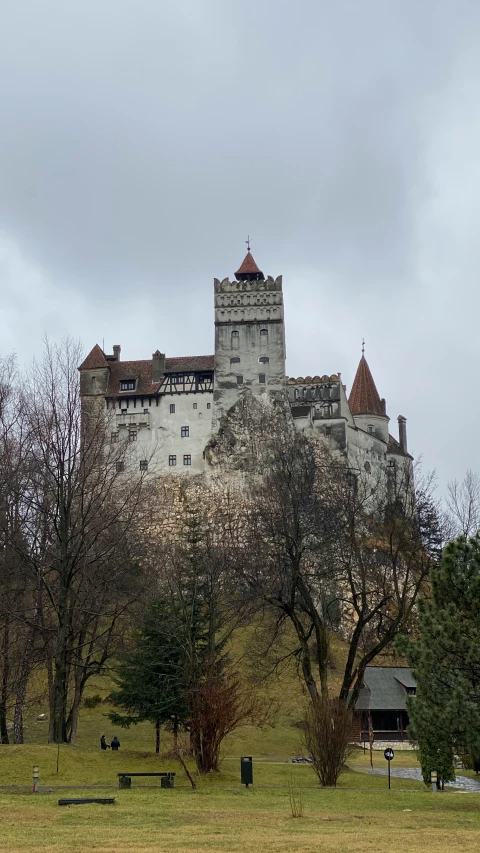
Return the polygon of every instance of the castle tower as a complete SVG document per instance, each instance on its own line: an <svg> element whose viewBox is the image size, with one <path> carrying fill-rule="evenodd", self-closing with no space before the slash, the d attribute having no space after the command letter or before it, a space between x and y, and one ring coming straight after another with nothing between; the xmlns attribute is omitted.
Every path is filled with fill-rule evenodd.
<svg viewBox="0 0 480 853"><path fill-rule="evenodd" d="M389 433L388 428L389 418L386 413L386 404L384 399L380 399L375 383L368 364L363 352L357 370L348 401L351 413L357 427L381 440L388 445L389 439Z"/></svg>
<svg viewBox="0 0 480 853"><path fill-rule="evenodd" d="M235 281L214 279L215 297L215 353L214 357L215 381L212 427L214 432L218 429L221 416L233 406L247 389L256 394L273 394L285 388L285 340L282 277L265 276L256 263L248 247L247 254L235 275Z"/></svg>

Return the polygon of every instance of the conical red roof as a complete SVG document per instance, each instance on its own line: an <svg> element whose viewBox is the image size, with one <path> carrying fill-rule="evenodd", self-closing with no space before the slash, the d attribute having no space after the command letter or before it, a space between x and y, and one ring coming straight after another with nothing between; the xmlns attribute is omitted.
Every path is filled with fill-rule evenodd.
<svg viewBox="0 0 480 853"><path fill-rule="evenodd" d="M258 267L249 249L240 267L235 274L237 276L247 274L258 274L263 275L261 271Z"/></svg>
<svg viewBox="0 0 480 853"><path fill-rule="evenodd" d="M86 369L93 369L100 368L108 366L108 364L103 351L97 343L90 352L82 364L80 365L79 370Z"/></svg>
<svg viewBox="0 0 480 853"><path fill-rule="evenodd" d="M364 355L362 355L352 387L349 399L349 406L353 415L368 414L373 415L386 416L369 367Z"/></svg>

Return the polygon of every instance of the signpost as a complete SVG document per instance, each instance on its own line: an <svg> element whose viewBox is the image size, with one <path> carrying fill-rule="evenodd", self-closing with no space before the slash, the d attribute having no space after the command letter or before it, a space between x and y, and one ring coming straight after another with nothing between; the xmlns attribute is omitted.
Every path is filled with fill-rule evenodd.
<svg viewBox="0 0 480 853"><path fill-rule="evenodd" d="M388 787L390 790L391 786L391 782L390 763L393 760L394 756L394 751L392 748L389 747L384 750L384 756L388 763Z"/></svg>
<svg viewBox="0 0 480 853"><path fill-rule="evenodd" d="M437 792L437 772L432 770L431 775L432 792L435 793Z"/></svg>

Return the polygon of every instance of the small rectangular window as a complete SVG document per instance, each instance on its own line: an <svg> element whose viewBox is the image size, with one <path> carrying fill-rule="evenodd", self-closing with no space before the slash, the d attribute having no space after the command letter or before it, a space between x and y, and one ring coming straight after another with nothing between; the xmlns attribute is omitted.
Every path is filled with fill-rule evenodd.
<svg viewBox="0 0 480 853"><path fill-rule="evenodd" d="M130 432L129 430L129 441L132 442L136 442L137 440L137 431L135 431L131 430Z"/></svg>
<svg viewBox="0 0 480 853"><path fill-rule="evenodd" d="M120 390L124 391L128 391L135 390L136 382L135 380L121 380L120 383Z"/></svg>
<svg viewBox="0 0 480 853"><path fill-rule="evenodd" d="M191 455L184 455L183 458L183 462L184 466L190 466L191 464Z"/></svg>
<svg viewBox="0 0 480 853"><path fill-rule="evenodd" d="M122 409L121 412L122 415L126 415L127 413L127 409Z"/></svg>
<svg viewBox="0 0 480 853"><path fill-rule="evenodd" d="M327 426L325 430L326 435L329 436L331 435L332 431L332 430L331 426Z"/></svg>
<svg viewBox="0 0 480 853"><path fill-rule="evenodd" d="M118 432L112 432L111 435L111 443L116 443L118 440Z"/></svg>
<svg viewBox="0 0 480 853"><path fill-rule="evenodd" d="M373 434L373 430L374 431L373 425L368 425L368 432L369 434Z"/></svg>
<svg viewBox="0 0 480 853"><path fill-rule="evenodd" d="M147 471L148 469L148 461L146 460L141 460L139 465L140 469L140 471Z"/></svg>
<svg viewBox="0 0 480 853"><path fill-rule="evenodd" d="M170 413L175 413L175 404L170 404Z"/></svg>
<svg viewBox="0 0 480 853"><path fill-rule="evenodd" d="M259 383L261 384L265 384L266 380L266 375L264 374L259 374Z"/></svg>
<svg viewBox="0 0 480 853"><path fill-rule="evenodd" d="M207 409L210 409L211 408L211 404L209 401L207 404Z"/></svg>
<svg viewBox="0 0 480 853"><path fill-rule="evenodd" d="M176 455L169 455L169 466L171 467L176 466Z"/></svg>
<svg viewBox="0 0 480 853"><path fill-rule="evenodd" d="M124 461L117 461L116 464L116 469L117 473L123 472L125 469L125 465Z"/></svg>
<svg viewBox="0 0 480 853"><path fill-rule="evenodd" d="M237 385L239 385L243 384L243 375L237 375L236 379L237 383Z"/></svg>
<svg viewBox="0 0 480 853"><path fill-rule="evenodd" d="M149 409L148 408L144 408L143 411L144 414L148 414L149 413Z"/></svg>
<svg viewBox="0 0 480 853"><path fill-rule="evenodd" d="M197 409L198 407L197 403L193 403L193 409Z"/></svg>
<svg viewBox="0 0 480 853"><path fill-rule="evenodd" d="M181 436L182 438L187 437L189 437L189 426L182 426L181 429Z"/></svg>

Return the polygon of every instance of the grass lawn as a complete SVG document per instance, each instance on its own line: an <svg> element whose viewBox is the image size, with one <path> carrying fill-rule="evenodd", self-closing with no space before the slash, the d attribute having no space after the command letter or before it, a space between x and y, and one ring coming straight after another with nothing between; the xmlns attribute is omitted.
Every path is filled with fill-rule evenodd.
<svg viewBox="0 0 480 853"><path fill-rule="evenodd" d="M110 707L102 703L93 709L82 709L76 745L60 746L57 774L57 746L46 744L46 723L37 721L37 715L46 710L41 704L32 709L26 723L26 745L0 747L0 853L18 853L33 849L47 853L154 853L170 851L177 853L258 853L387 853L469 853L480 849L480 794L443 793L433 794L420 782L393 778L391 792L384 777L368 775L369 754L356 749L335 790L321 790L310 766L288 764L287 759L304 751L298 724L302 711L298 685L277 679L272 690L280 700L274 726L261 730L243 728L227 739L221 772L198 780L198 789L193 792L179 765L154 755L154 731L150 723L115 732L106 715ZM161 790L157 780L133 780L131 791L118 790L117 772L171 770L177 773L175 790ZM97 805L58 807L59 797L116 796L115 806ZM240 784L240 755L254 756L254 786L246 791ZM119 754L99 751L99 738L104 732L108 741L117 732L122 744ZM303 801L303 817L292 818L288 792L289 784ZM396 751L394 766L417 766L416 753ZM33 764L40 767L40 793L31 794ZM100 680L90 686L90 694L106 695L110 686ZM385 767L383 753L374 751L374 767ZM169 735L162 735L162 749L169 749Z"/></svg>
<svg viewBox="0 0 480 853"><path fill-rule="evenodd" d="M17 853L35 848L46 853L69 853L76 851L147 853L166 851L206 853L231 853L262 850L268 853L347 853L384 853L423 853L441 850L462 853L478 851L480 842L480 795L434 794L423 791L388 791L378 788L325 790L309 788L303 790L304 817L292 819L286 788L242 790L238 784L206 785L194 792L183 786L171 791L142 788L115 792L116 804L112 806L95 805L63 807L57 806L58 792L33 795L0 793L0 852ZM71 790L60 794L85 796L88 792Z"/></svg>
<svg viewBox="0 0 480 853"><path fill-rule="evenodd" d="M0 853L19 853L34 848L45 853L120 853L152 853L160 851L224 853L262 850L266 853L368 853L416 853L442 850L469 853L480 849L480 795L449 792L434 795L418 782L393 778L391 791L387 791L385 778L350 769L341 774L337 790L321 790L309 765L290 765L285 760L291 752L289 728L280 724L269 736L276 732L276 746L271 740L269 748L278 754L285 747L283 758L262 754L267 750L249 750L254 757L254 787L246 790L239 783L239 755L249 753L243 747L252 743L254 733L247 730L231 739L229 756L223 761L221 773L205 779L197 777L198 789L193 791L179 766L129 742L118 754L100 751L96 745L61 746L58 775L56 771L57 747L42 743L0 747L0 780L2 785L30 786L33 763L40 766L40 793L33 794L24 789L0 790ZM176 770L177 776L175 790L161 790L154 779L134 780L131 791L118 791L117 772L141 770ZM116 796L115 806L94 805L58 807L59 797ZM289 783L303 802L304 817L292 818L288 791ZM358 749L350 760L355 767L368 766L368 756ZM402 752L403 766L411 766L416 755ZM138 731L140 747L151 733ZM382 766L383 756L375 754L373 766ZM134 730L128 733L133 740Z"/></svg>

